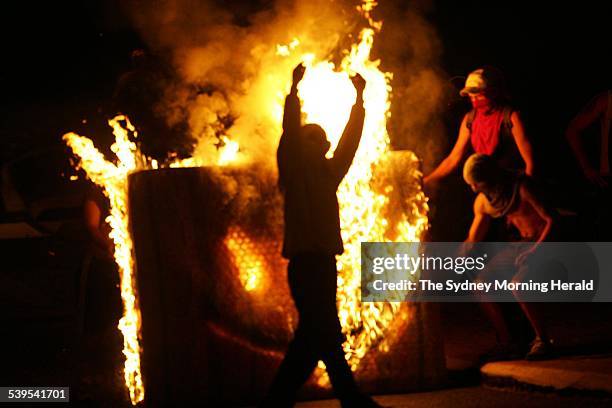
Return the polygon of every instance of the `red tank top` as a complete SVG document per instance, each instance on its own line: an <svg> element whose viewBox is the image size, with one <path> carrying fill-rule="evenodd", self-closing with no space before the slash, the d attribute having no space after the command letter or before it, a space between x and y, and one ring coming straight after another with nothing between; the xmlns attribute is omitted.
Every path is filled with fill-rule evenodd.
<svg viewBox="0 0 612 408"><path fill-rule="evenodd" d="M502 109L497 109L489 113L482 109L477 109L475 112L475 116L471 126L471 141L474 151L482 154L491 155L494 153L500 142L500 130L504 117L504 113Z"/></svg>

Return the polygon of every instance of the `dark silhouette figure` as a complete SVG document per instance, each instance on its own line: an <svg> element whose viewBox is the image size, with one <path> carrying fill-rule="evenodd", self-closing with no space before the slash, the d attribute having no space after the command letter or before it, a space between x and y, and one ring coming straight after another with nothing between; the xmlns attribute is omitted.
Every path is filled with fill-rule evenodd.
<svg viewBox="0 0 612 408"><path fill-rule="evenodd" d="M279 173L279 186L284 198L284 233L283 256L289 259L288 274L289 285L299 316L299 324L267 397L262 405L266 407L290 407L294 405L297 391L309 377L320 359L325 363L333 388L343 407L379 407L372 399L362 394L358 390L342 349L343 337L337 311L336 298L337 272L335 255L343 253L343 245L340 233L339 210L336 193L338 186L350 167L360 141L365 115L362 96L366 81L359 74L352 78L357 94L357 99L351 113L350 118L332 158L326 159L325 155L331 146L324 131L320 126L313 124L301 126L301 110L296 87L303 77L306 68L300 63L293 72L293 82L290 94L286 98L282 134L277 153Z"/></svg>
<svg viewBox="0 0 612 408"><path fill-rule="evenodd" d="M95 335L97 333L116 332L116 326L121 316L122 309L119 285L119 277L116 264L113 257L114 249L114 244L109 235L111 228L105 219L110 213L109 200L98 186L91 185L87 192L83 204L83 218L89 237L89 244L83 262L79 285L79 336L83 330L87 334Z"/></svg>
<svg viewBox="0 0 612 408"><path fill-rule="evenodd" d="M611 159L609 142L612 125L612 89L595 97L571 122L566 131L566 137L574 153L586 180L595 185L606 189L609 185ZM599 169L595 166L586 153L581 138L581 133L588 127L597 122L601 122L601 131L599 155Z"/></svg>
<svg viewBox="0 0 612 408"><path fill-rule="evenodd" d="M111 230L110 226L105 220L110 213L110 205L108 199L98 186L91 185L87 192L83 204L83 217L87 231L91 240L90 245L90 249L94 256L100 259L113 261L114 244L109 235Z"/></svg>
<svg viewBox="0 0 612 408"><path fill-rule="evenodd" d="M612 134L612 89L595 97L588 105L583 108L571 122L566 131L566 137L582 171L584 179L590 183L585 192L588 198L583 200L587 204L583 210L588 215L594 218L592 224L596 226L594 230L595 235L593 238L598 241L609 241L612 237L612 217L609 210L612 200L610 168L612 164L612 150L610 146L610 134ZM599 122L600 127L600 136L598 151L598 160L590 156L585 148L585 131Z"/></svg>

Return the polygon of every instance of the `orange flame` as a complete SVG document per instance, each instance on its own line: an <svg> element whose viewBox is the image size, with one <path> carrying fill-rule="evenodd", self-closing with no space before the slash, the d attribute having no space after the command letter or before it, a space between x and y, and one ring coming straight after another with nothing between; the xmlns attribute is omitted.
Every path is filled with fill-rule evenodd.
<svg viewBox="0 0 612 408"><path fill-rule="evenodd" d="M407 319L406 305L398 302L382 303L360 303L360 243L370 241L419 241L427 227L427 200L417 183L414 187L415 194L410 213L397 215L392 223L388 220L386 214L402 211L391 208L390 199L394 187L375 188L376 170L382 167L389 152L389 137L385 126L390 114L391 74L379 70L379 61L369 59L375 36L382 24L373 20L370 13L376 5L375 0L366 0L358 9L371 25L360 32L359 40L342 61L338 69L329 61L316 61L313 54L298 54L300 42L296 37L289 44L276 46L276 55L288 64L299 61L304 61L308 68L298 90L307 122L321 124L334 149L338 142L356 96L350 78L353 73L360 73L368 82L363 96L366 113L362 140L353 163L338 192L343 239L346 253L337 258L338 276L337 300L340 322L347 339L343 346L347 360L354 371L366 353L374 347L386 352L389 346L385 341L385 332L396 318ZM158 168L157 162L145 158L128 138L128 131L135 131L126 117L119 116L109 122L117 139L112 148L118 159L116 165L105 160L89 139L70 133L64 136L64 140L81 159L81 166L93 182L103 187L111 202L111 214L108 219L112 228L111 237L115 244L115 260L119 266L124 314L118 326L124 336L125 380L133 405L143 400L144 392L140 370L139 341L140 315L133 273L132 243L128 231L127 194L127 175L133 171ZM239 228L230 228L224 243L236 259L242 259L238 268L242 285L246 291L255 291L261 284L262 268L265 263L258 258L253 242L245 237ZM248 158L237 143L226 136L221 136L222 146L216 153L216 157L202 156L196 150L193 157L172 162L169 167L189 167L215 164L219 166L239 163ZM282 119L282 94L277 94L272 103L265 106L279 130ZM285 82L279 78L267 78L265 84L278 87ZM328 378L320 369L316 374L321 385L325 384ZM410 176L414 180L420 180L416 166L412 166ZM409 158L413 165L419 160L413 154ZM120 124L124 119L128 123L125 129ZM319 368L325 369L320 361Z"/></svg>
<svg viewBox="0 0 612 408"><path fill-rule="evenodd" d="M265 261L261 255L256 252L257 244L246 234L238 227L235 226L230 228L224 241L233 258L234 263L239 271L239 278L244 289L248 292L256 290L261 285L262 270L265 266Z"/></svg>
<svg viewBox="0 0 612 408"><path fill-rule="evenodd" d="M401 303L360 303L360 243L371 241L419 241L427 226L426 206L419 207L415 222L410 223L406 216L399 224L394 226L396 233L394 237L389 236L390 227L382 215L389 204L388 194L390 186L384 191L374 191L371 184L375 176L374 171L389 151L389 139L386 127L390 106L389 98L391 90L390 82L391 74L382 72L378 69L379 61L370 61L370 53L374 38L374 29L366 28L360 33L360 42L352 47L351 52L343 59L339 72L330 61L308 62L305 76L298 88L307 122L319 124L326 132L333 148L337 145L356 97L349 75L356 72L363 76L367 83L364 93L364 104L366 111L362 140L350 170L340 186L338 193L343 240L345 244L345 252L336 260L339 272L337 297L340 321L347 340L344 345L346 357L354 371L359 362L373 345L377 344L401 307ZM419 199L425 201L423 194Z"/></svg>
<svg viewBox="0 0 612 408"><path fill-rule="evenodd" d="M84 169L91 180L102 187L110 202L110 214L106 220L112 228L110 236L115 245L114 257L119 269L121 294L123 305L123 316L119 322L118 327L123 335L124 343L123 352L126 358L124 369L125 382L128 387L131 401L134 405L144 399L144 388L140 368L140 348L139 344L140 324L140 314L137 295L135 288L134 265L132 254L132 243L128 228L127 195L127 175L136 170L148 167L146 159L138 153L136 145L128 139L128 131L134 132L134 128L126 117L118 116L108 122L115 136L115 143L110 147L118 159L116 165L106 160L102 154L94 146L91 140L73 133L66 134L63 138L76 155L80 157L80 167ZM126 122L125 128L120 125L121 120Z"/></svg>

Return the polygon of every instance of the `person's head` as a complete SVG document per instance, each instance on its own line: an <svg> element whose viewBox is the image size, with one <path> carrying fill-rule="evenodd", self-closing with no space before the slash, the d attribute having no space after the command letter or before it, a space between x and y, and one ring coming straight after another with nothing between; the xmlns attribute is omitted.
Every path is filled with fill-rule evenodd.
<svg viewBox="0 0 612 408"><path fill-rule="evenodd" d="M467 160L463 169L463 177L465 181L475 193L487 193L499 186L499 184L503 182L503 171L491 156L480 154L472 154Z"/></svg>
<svg viewBox="0 0 612 408"><path fill-rule="evenodd" d="M460 96L469 97L473 107L476 109L483 108L493 108L507 104L509 102L509 98L503 73L497 68L490 66L485 66L470 73L467 78L464 88L460 92Z"/></svg>
<svg viewBox="0 0 612 408"><path fill-rule="evenodd" d="M146 64L148 57L147 53L144 49L140 48L139 48L132 50L130 53L130 57L131 63L133 68L140 68L146 65Z"/></svg>
<svg viewBox="0 0 612 408"><path fill-rule="evenodd" d="M307 156L312 159L324 159L326 154L329 150L331 145L327 138L325 131L318 124L307 124L302 126L301 133L303 140L302 146L303 145Z"/></svg>

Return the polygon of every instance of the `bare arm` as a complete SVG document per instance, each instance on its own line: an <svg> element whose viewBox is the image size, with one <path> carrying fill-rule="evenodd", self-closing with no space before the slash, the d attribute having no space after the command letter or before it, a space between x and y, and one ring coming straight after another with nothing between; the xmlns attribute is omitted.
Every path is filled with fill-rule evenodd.
<svg viewBox="0 0 612 408"><path fill-rule="evenodd" d="M428 184L445 177L457 168L461 160L465 155L470 137L470 132L467 126L467 115L465 115L460 127L458 138L450 154L438 165L436 169L423 179L424 184Z"/></svg>
<svg viewBox="0 0 612 408"><path fill-rule="evenodd" d="M600 118L607 108L607 93L599 96L592 100L570 123L566 131L566 138L585 176L591 183L602 186L608 185L604 179L600 177L599 173L589 161L583 146L581 139L581 132Z"/></svg>
<svg viewBox="0 0 612 408"><path fill-rule="evenodd" d="M352 162L359 144L362 134L365 116L365 111L363 105L363 93L365 85L365 81L361 76L357 75L353 80L357 93L356 102L352 109L349 120L338 143L333 156L330 160L330 164L337 178L338 184L348 171Z"/></svg>
<svg viewBox="0 0 612 408"><path fill-rule="evenodd" d="M298 142L297 140L300 128L300 111L301 111L299 99L297 95L297 91L292 87L291 93L286 96L283 120L283 132L280 139L278 149L278 156L292 155L293 151L298 149Z"/></svg>
<svg viewBox="0 0 612 408"><path fill-rule="evenodd" d="M522 158L525 163L527 175L532 176L534 168L533 157L533 151L532 146L528 138L527 138L524 125L518 113L514 111L511 116L512 128L512 134Z"/></svg>
<svg viewBox="0 0 612 408"><path fill-rule="evenodd" d="M474 217L465 242L471 243L483 241L489 229L491 217L486 210L486 198L481 192L475 199L473 208L474 212Z"/></svg>

